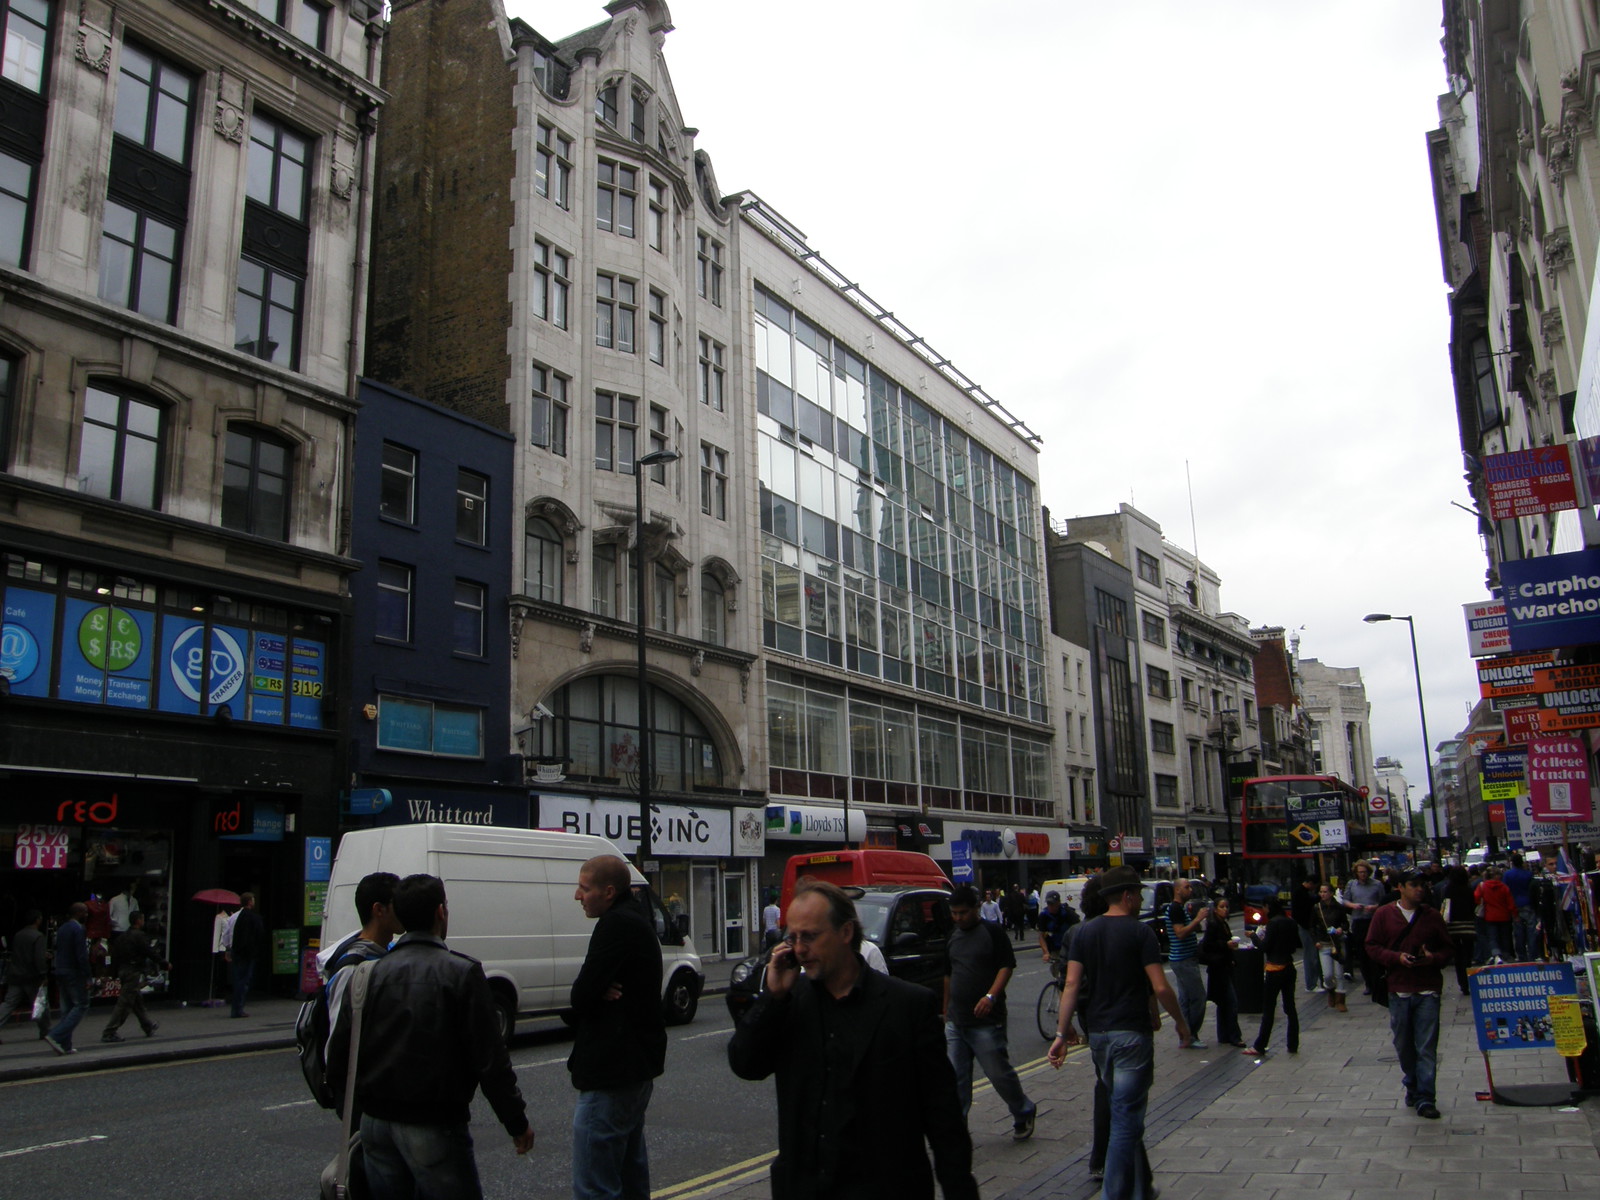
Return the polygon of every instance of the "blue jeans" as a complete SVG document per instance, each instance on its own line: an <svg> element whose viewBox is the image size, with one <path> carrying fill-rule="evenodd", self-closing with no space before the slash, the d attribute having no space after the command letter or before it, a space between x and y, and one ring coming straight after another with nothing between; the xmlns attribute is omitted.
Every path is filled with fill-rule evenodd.
<svg viewBox="0 0 1600 1200"><path fill-rule="evenodd" d="M1106 1088L1110 1113L1110 1132L1106 1153L1102 1200L1150 1200L1150 1184L1141 1166L1143 1159L1143 1137L1149 1092L1153 1079L1153 1034L1148 1031L1090 1032L1089 1045L1097 1076Z"/></svg>
<svg viewBox="0 0 1600 1200"><path fill-rule="evenodd" d="M955 1072L958 1095L964 1116L970 1110L972 1090L972 1066L975 1057L997 1094L1006 1104L1016 1124L1020 1124L1035 1114L1035 1106L1024 1093L1016 1072L1008 1057L1005 1026L988 1024L958 1026L947 1022L945 1032L948 1057Z"/></svg>
<svg viewBox="0 0 1600 1200"><path fill-rule="evenodd" d="M1205 1012L1207 998L1201 965L1196 958L1168 962L1175 980L1178 1004L1190 1029L1192 1038L1198 1039Z"/></svg>
<svg viewBox="0 0 1600 1200"><path fill-rule="evenodd" d="M248 960L235 958L231 964L232 994L231 1016L238 1017L244 1015L244 1004L253 979L256 964L253 957Z"/></svg>
<svg viewBox="0 0 1600 1200"><path fill-rule="evenodd" d="M1325 977L1330 980L1328 990L1339 990L1332 986L1333 975L1329 971L1329 963L1320 957L1316 944L1317 940L1311 930L1301 927L1300 936L1302 951L1302 962L1305 975L1305 985L1308 992L1315 991L1322 987Z"/></svg>
<svg viewBox="0 0 1600 1200"><path fill-rule="evenodd" d="M574 1200L650 1200L649 1170L645 1134L645 1118L654 1083L648 1081L631 1087L580 1091L573 1119L572 1184Z"/></svg>
<svg viewBox="0 0 1600 1200"><path fill-rule="evenodd" d="M1403 994L1391 992L1389 1010L1392 1039L1402 1071L1402 1080L1408 1105L1436 1104L1436 1055L1440 1024L1440 999L1439 995Z"/></svg>
<svg viewBox="0 0 1600 1200"><path fill-rule="evenodd" d="M1516 958L1524 962L1531 961L1540 957L1540 945L1539 920L1536 911L1530 906L1524 906L1517 909L1513 929L1513 939Z"/></svg>
<svg viewBox="0 0 1600 1200"><path fill-rule="evenodd" d="M470 1132L466 1124L443 1126L398 1123L363 1113L360 1128L365 1172L371 1195L386 1200L481 1200L482 1194Z"/></svg>
<svg viewBox="0 0 1600 1200"><path fill-rule="evenodd" d="M88 986L88 977L56 976L63 1013L61 1017L47 1035L65 1049L71 1049L73 1031L85 1015L89 1007Z"/></svg>

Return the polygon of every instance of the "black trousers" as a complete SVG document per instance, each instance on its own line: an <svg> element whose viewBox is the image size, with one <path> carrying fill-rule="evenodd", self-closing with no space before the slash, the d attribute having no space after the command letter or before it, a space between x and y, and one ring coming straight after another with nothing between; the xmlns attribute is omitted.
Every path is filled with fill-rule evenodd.
<svg viewBox="0 0 1600 1200"><path fill-rule="evenodd" d="M1287 1024L1286 1040L1289 1053L1297 1053L1299 1048L1299 1025L1295 994L1296 970L1291 965L1282 970L1264 972L1263 1006L1260 1025L1253 1047L1262 1052L1268 1049L1275 1017L1275 1011L1280 997Z"/></svg>

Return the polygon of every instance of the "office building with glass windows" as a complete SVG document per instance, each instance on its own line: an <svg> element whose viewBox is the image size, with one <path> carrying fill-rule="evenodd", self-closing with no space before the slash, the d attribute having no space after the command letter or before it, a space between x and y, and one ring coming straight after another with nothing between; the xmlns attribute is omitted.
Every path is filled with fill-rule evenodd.
<svg viewBox="0 0 1600 1200"><path fill-rule="evenodd" d="M0 660L0 783L8 800L0 856L15 867L0 889L50 912L133 879L151 931L165 940L176 992L200 1000L208 987L210 914L185 899L203 887L256 891L266 921L308 939L319 924L309 846L336 834L344 722L335 703L348 609L348 450L362 340L369 147L378 108L379 6L362 0L285 0L221 3L0 0L4 53L0 73L0 583L6 618ZM257 976L292 994L298 971L262 968Z"/></svg>

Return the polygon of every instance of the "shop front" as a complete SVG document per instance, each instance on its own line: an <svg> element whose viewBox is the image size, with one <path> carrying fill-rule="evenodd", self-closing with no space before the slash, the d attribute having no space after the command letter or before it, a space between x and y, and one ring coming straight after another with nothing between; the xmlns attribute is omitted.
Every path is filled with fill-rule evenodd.
<svg viewBox="0 0 1600 1200"><path fill-rule="evenodd" d="M645 864L645 875L673 918L687 916L689 942L704 961L744 957L758 941L759 907L752 907L754 881L764 842L760 809L660 801L650 804L649 856ZM630 861L638 855L642 825L638 802L625 799L542 792L535 795L538 828L590 834L606 838Z"/></svg>
<svg viewBox="0 0 1600 1200"><path fill-rule="evenodd" d="M1011 826L995 826L964 822L957 818L946 818L944 825L945 841L929 851L948 873L952 870L952 844L962 842L974 867L974 885L982 889L1004 889L1016 884L1028 889L1045 879L1062 877L1073 872L1068 835L1065 829Z"/></svg>
<svg viewBox="0 0 1600 1200"><path fill-rule="evenodd" d="M769 897L775 900L779 894L785 866L790 856L827 850L879 845L893 849L895 834L894 823L887 813L870 816L863 808L832 805L773 797L764 809L765 852L760 860L756 912L767 903Z"/></svg>

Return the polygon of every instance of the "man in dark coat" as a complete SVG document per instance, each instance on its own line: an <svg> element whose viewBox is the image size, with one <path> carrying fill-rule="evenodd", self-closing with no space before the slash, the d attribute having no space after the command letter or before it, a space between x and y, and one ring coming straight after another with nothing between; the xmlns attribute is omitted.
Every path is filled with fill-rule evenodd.
<svg viewBox="0 0 1600 1200"><path fill-rule="evenodd" d="M266 943L265 929L261 918L255 910L255 897L251 892L241 893L241 907L234 920L230 945L224 956L231 969L232 995L231 1017L238 1018L248 1016L244 1009L244 1004L253 979L257 961Z"/></svg>
<svg viewBox="0 0 1600 1200"><path fill-rule="evenodd" d="M41 929L42 913L35 908L27 913L12 942L5 969L5 993L0 1005L0 1029L4 1028L14 1011L25 1006L30 1012L41 988L45 986L49 966L46 938ZM40 1040L48 1031L50 1023L47 1015L41 1015L37 1021Z"/></svg>
<svg viewBox="0 0 1600 1200"><path fill-rule="evenodd" d="M577 1200L649 1200L650 1188L644 1121L655 1078L663 1073L667 1038L661 1002L662 966L660 944L649 916L633 894L627 862L613 854L590 858L581 868L575 897L595 924L585 961L569 993L576 1036L567 1064L579 1096L573 1119L573 1196Z"/></svg>
<svg viewBox="0 0 1600 1200"><path fill-rule="evenodd" d="M147 972L158 973L165 967L144 930L144 914L135 908L128 914L129 928L116 936L112 946L112 965L118 976L119 986L118 998L111 1018L103 1032L101 1040L105 1042L119 1042L124 1040L118 1030L130 1014L135 1017L146 1037L152 1036L159 1026L146 1011L142 996Z"/></svg>
<svg viewBox="0 0 1600 1200"><path fill-rule="evenodd" d="M87 905L79 901L69 907L69 918L57 928L54 966L63 1012L62 1016L47 1034L45 1039L52 1050L59 1055L73 1053L72 1033L89 1008L88 993L91 973L84 922L88 915Z"/></svg>
<svg viewBox="0 0 1600 1200"><path fill-rule="evenodd" d="M773 949L764 991L737 1025L727 1053L734 1074L753 1081L777 1074L779 1152L771 1168L773 1200L916 1200L933 1196L935 1175L946 1200L976 1200L978 1192L971 1170L971 1148L937 1012L939 1000L929 990L867 969L859 951L862 931L852 900L836 886L814 881L799 886L787 913L788 938Z"/></svg>

